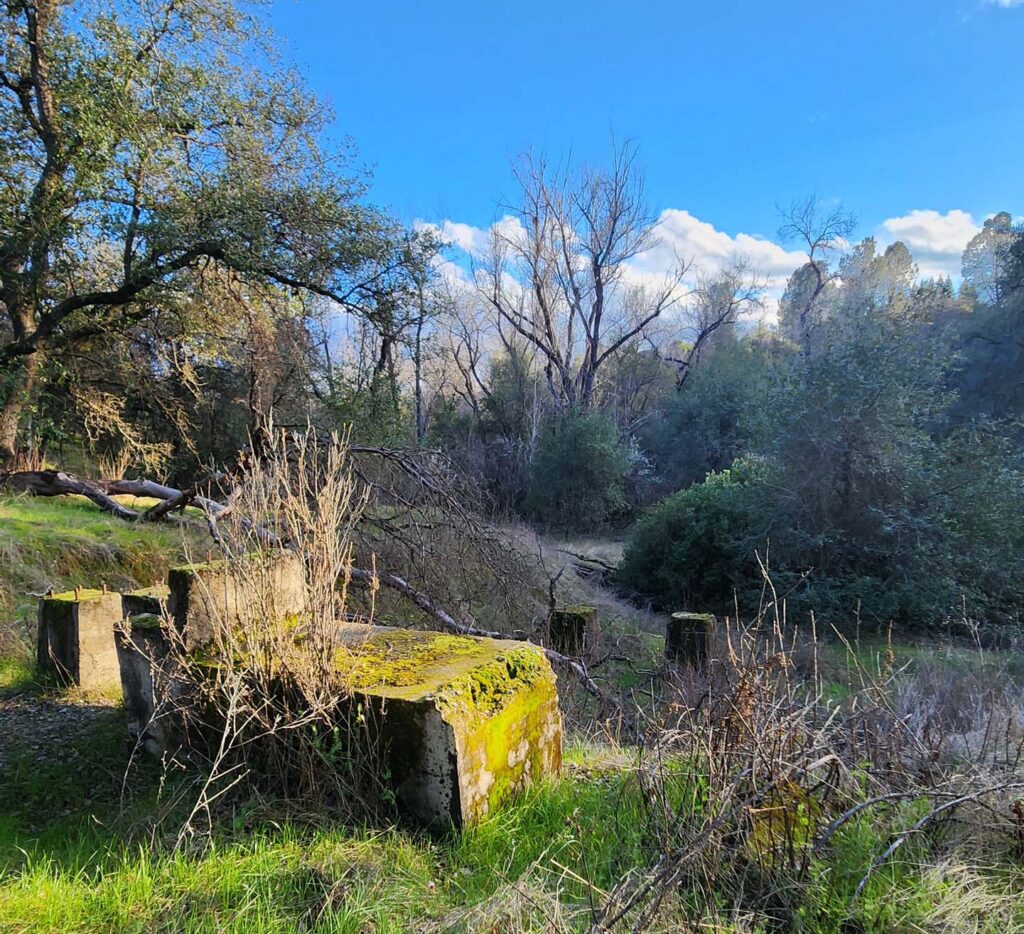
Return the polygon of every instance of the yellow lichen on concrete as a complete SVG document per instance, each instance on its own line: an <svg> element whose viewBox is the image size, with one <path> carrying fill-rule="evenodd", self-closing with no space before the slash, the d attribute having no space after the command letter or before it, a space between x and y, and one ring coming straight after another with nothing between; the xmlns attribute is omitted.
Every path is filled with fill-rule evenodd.
<svg viewBox="0 0 1024 934"><path fill-rule="evenodd" d="M480 819L536 779L556 775L560 768L562 730L554 675L541 647L527 643L355 625L343 628L336 657L337 668L352 692L373 704L382 703L388 741L401 753L393 766L422 816L431 801L438 801L435 824L446 818L463 825ZM454 762L454 774L447 777L439 763Z"/></svg>

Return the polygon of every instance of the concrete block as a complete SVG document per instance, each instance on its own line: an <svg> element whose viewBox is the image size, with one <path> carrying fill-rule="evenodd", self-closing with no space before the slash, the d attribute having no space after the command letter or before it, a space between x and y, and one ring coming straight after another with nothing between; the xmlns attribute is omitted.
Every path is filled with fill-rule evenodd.
<svg viewBox="0 0 1024 934"><path fill-rule="evenodd" d="M45 597L40 600L38 615L38 664L42 670L54 672L63 683L89 689L102 688L118 682L119 672L114 635L115 628L123 616L120 593L80 589Z"/></svg>
<svg viewBox="0 0 1024 934"><path fill-rule="evenodd" d="M710 651L712 637L716 623L715 615L689 612L677 612L670 617L666 630L665 651L666 657L674 662L688 664L699 669L706 667Z"/></svg>
<svg viewBox="0 0 1024 934"><path fill-rule="evenodd" d="M139 739L150 753L159 755L179 745L172 735L170 711L165 708L173 692L169 690L170 643L166 629L166 620L155 614L137 614L127 619L118 627L115 638L124 702L129 718L129 729L133 736Z"/></svg>
<svg viewBox="0 0 1024 934"><path fill-rule="evenodd" d="M190 647L209 643L219 623L243 628L261 618L284 619L290 616L301 617L306 607L305 581L301 558L293 553L284 551L244 556L234 566L225 561L216 561L173 568L169 573L167 611Z"/></svg>
<svg viewBox="0 0 1024 934"><path fill-rule="evenodd" d="M562 726L554 674L541 648L530 644L352 624L340 626L336 663L355 699L375 715L375 728L400 813L414 823L438 830L474 824L533 782L559 773L562 754Z"/></svg>
<svg viewBox="0 0 1024 934"><path fill-rule="evenodd" d="M122 594L122 612L125 619L135 616L149 614L160 616L166 612L166 607L170 589L165 585L156 585L151 587L140 589Z"/></svg>
<svg viewBox="0 0 1024 934"><path fill-rule="evenodd" d="M595 606L580 605L557 608L550 613L548 621L548 635L551 646L559 653L571 656L584 656L595 650L600 636L600 629L598 623L598 610Z"/></svg>

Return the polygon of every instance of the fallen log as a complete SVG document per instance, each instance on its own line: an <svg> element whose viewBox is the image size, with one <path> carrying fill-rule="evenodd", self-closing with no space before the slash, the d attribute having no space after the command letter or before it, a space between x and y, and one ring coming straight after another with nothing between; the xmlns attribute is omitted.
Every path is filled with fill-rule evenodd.
<svg viewBox="0 0 1024 934"><path fill-rule="evenodd" d="M144 512L141 517L150 520L158 519L172 511L193 504L205 511L219 516L227 510L227 506L199 494L200 490L221 481L227 476L223 473L216 473L194 484L185 491L146 480L137 480L117 479L95 481L96 486L113 495L130 495L157 499L162 501Z"/></svg>
<svg viewBox="0 0 1024 934"><path fill-rule="evenodd" d="M557 551L572 558L573 571L580 578L586 580L597 579L600 583L618 570L618 566L600 558L571 551L564 548L558 548Z"/></svg>
<svg viewBox="0 0 1024 934"><path fill-rule="evenodd" d="M83 495L105 511L119 518L130 521L138 520L141 514L120 504L115 500L96 483L78 478L71 474L55 470L43 470L39 471L24 471L5 474L0 477L0 486L15 492L27 492L37 496L50 497L66 495Z"/></svg>

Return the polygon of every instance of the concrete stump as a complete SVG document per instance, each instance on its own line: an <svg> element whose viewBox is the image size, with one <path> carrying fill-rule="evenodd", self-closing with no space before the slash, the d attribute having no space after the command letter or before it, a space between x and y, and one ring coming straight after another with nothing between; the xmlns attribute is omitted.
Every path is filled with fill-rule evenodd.
<svg viewBox="0 0 1024 934"><path fill-rule="evenodd" d="M527 643L460 637L435 633L348 624L341 626L336 661L357 701L374 714L375 747L382 752L400 813L413 823L435 829L466 826L482 819L532 782L559 773L562 753L562 726L554 675L541 648Z"/></svg>
<svg viewBox="0 0 1024 934"><path fill-rule="evenodd" d="M672 615L667 625L665 647L665 656L675 662L689 664L698 669L705 669L710 652L710 645L716 622L715 615L687 612L679 612Z"/></svg>
<svg viewBox="0 0 1024 934"><path fill-rule="evenodd" d="M598 624L598 610L595 606L579 605L556 608L550 613L548 621L548 635L551 646L560 654L572 656L582 656L595 648L600 632Z"/></svg>
<svg viewBox="0 0 1024 934"><path fill-rule="evenodd" d="M165 585L156 585L151 587L140 589L122 594L122 612L125 619L135 616L149 614L160 616L165 613L170 589Z"/></svg>
<svg viewBox="0 0 1024 934"><path fill-rule="evenodd" d="M127 619L118 627L115 640L125 706L129 716L129 730L151 754L160 755L165 752L174 752L182 744L175 725L172 703L181 692L181 685L176 686L170 666L170 641L165 627L167 622L157 614L137 614Z"/></svg>
<svg viewBox="0 0 1024 934"><path fill-rule="evenodd" d="M245 556L233 567L226 561L216 561L173 568L169 573L167 611L189 646L199 646L211 641L219 623L242 628L259 619L283 619L304 614L306 600L304 576L301 558L293 553L283 552Z"/></svg>
<svg viewBox="0 0 1024 934"><path fill-rule="evenodd" d="M78 589L42 598L39 603L37 657L40 669L53 672L63 684L90 689L105 687L117 682L119 673L114 636L115 627L121 619L121 594L97 590Z"/></svg>

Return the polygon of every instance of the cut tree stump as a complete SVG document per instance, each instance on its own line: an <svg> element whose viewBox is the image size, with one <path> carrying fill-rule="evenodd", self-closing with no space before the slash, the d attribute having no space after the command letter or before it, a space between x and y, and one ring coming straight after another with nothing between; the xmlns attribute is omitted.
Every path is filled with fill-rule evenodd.
<svg viewBox="0 0 1024 934"><path fill-rule="evenodd" d="M677 663L688 664L697 669L703 669L707 666L716 619L714 615L689 612L676 612L670 618L666 629L665 654L667 658Z"/></svg>
<svg viewBox="0 0 1024 934"><path fill-rule="evenodd" d="M63 685L74 685L86 689L103 688L118 682L119 672L114 632L122 617L122 599L119 593L78 588L72 591L45 597L39 601L38 620L37 660L41 670L53 672Z"/></svg>
<svg viewBox="0 0 1024 934"><path fill-rule="evenodd" d="M596 607L585 605L559 607L552 610L548 619L548 637L550 645L559 653L569 656L582 657L595 650L600 632L598 622L598 611Z"/></svg>

